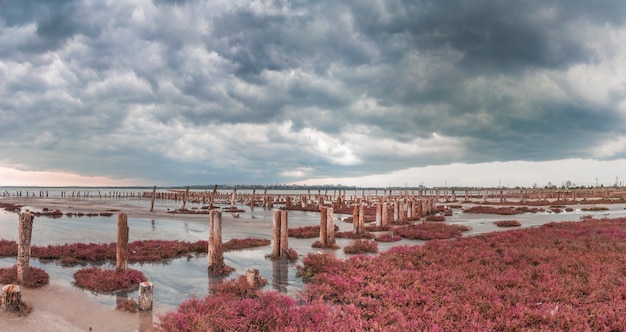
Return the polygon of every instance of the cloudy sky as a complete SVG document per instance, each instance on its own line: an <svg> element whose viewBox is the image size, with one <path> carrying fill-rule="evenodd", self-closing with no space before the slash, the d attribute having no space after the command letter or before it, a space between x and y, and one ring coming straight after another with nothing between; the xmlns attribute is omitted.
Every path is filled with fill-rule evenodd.
<svg viewBox="0 0 626 332"><path fill-rule="evenodd" d="M1 0L0 5L0 185L144 185L318 183L376 186L423 185L432 186L524 186L556 184L569 180L582 185L611 184L626 178L626 4L623 0L589 1L585 0L471 1L450 0L256 1L217 0L207 1L161 0L55 1Z"/></svg>

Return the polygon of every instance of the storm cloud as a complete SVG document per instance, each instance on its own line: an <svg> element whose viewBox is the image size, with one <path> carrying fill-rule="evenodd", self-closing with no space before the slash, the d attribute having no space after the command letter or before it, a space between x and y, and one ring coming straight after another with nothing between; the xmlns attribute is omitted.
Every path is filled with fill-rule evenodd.
<svg viewBox="0 0 626 332"><path fill-rule="evenodd" d="M626 158L626 45L626 4L622 1L462 1L454 0L432 1L170 1L160 0L91 2L0 0L0 166L37 171L58 171L115 178L135 178L158 184L283 183L319 178L341 178L390 173L416 167L437 165L578 159L607 161Z"/></svg>

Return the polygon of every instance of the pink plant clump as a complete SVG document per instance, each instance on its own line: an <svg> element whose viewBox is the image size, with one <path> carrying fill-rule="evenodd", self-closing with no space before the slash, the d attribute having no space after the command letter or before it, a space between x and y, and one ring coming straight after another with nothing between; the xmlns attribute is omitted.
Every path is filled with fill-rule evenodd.
<svg viewBox="0 0 626 332"><path fill-rule="evenodd" d="M147 280L145 276L141 271L130 269L101 269L98 267L90 267L77 270L74 274L75 283L78 287L99 293L110 293L127 290L131 290L138 287L139 283L143 282Z"/></svg>
<svg viewBox="0 0 626 332"><path fill-rule="evenodd" d="M446 220L445 216L441 215L430 215L426 217L425 220L429 222L442 222Z"/></svg>
<svg viewBox="0 0 626 332"><path fill-rule="evenodd" d="M346 231L344 232L336 232L335 235L336 238L357 239L372 239L376 236L375 235L366 231L359 234L357 234L352 231Z"/></svg>
<svg viewBox="0 0 626 332"><path fill-rule="evenodd" d="M23 286L30 288L38 288L48 284L49 280L49 274L42 269L33 267L28 267L26 273L26 277L24 281ZM14 266L6 268L0 268L0 284L17 284L17 265Z"/></svg>
<svg viewBox="0 0 626 332"><path fill-rule="evenodd" d="M361 240L357 239L350 244L344 247L344 253L349 254L373 253L378 253L378 246L377 242L373 241L365 240Z"/></svg>
<svg viewBox="0 0 626 332"><path fill-rule="evenodd" d="M494 224L499 227L517 227L521 226L521 223L519 221L515 220L498 220L500 221L495 221Z"/></svg>
<svg viewBox="0 0 626 332"><path fill-rule="evenodd" d="M375 241L380 242L396 242L402 240L402 237L391 233L386 233L378 236L376 236Z"/></svg>
<svg viewBox="0 0 626 332"><path fill-rule="evenodd" d="M268 239L246 238L244 239L232 239L224 243L223 244L223 250L226 251L239 250L257 247L266 246L272 242Z"/></svg>
<svg viewBox="0 0 626 332"><path fill-rule="evenodd" d="M462 232L469 231L469 227L462 225L438 223L426 223L424 224L419 224L397 227L394 230L396 234L406 239L419 240L446 239L461 237Z"/></svg>
<svg viewBox="0 0 626 332"><path fill-rule="evenodd" d="M312 238L319 237L320 235L320 226L318 225L316 226L306 226L295 228L289 228L288 231L288 236L290 237L301 238ZM339 227L335 225L335 230L336 232L339 228Z"/></svg>

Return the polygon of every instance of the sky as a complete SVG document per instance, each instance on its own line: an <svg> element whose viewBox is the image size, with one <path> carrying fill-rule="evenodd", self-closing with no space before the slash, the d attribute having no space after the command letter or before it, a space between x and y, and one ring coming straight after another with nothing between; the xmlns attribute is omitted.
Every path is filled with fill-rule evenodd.
<svg viewBox="0 0 626 332"><path fill-rule="evenodd" d="M626 2L619 0L590 1L584 0L472 1L450 0L255 1L219 0L210 1L158 0L57 1L0 0L0 185L90 185L341 184L353 186L542 186L570 181L578 185L614 185L626 177Z"/></svg>

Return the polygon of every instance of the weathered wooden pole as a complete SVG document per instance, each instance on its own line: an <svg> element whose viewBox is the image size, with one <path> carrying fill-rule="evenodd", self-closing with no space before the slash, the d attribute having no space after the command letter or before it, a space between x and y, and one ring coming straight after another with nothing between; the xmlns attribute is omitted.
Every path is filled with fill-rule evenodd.
<svg viewBox="0 0 626 332"><path fill-rule="evenodd" d="M186 208L186 203L188 199L189 191L189 186L187 186L186 189L185 193L183 197L183 201L182 203L181 210L185 210Z"/></svg>
<svg viewBox="0 0 626 332"><path fill-rule="evenodd" d="M0 299L0 309L7 312L19 312L22 304L22 297L21 290L19 286L15 284L8 284L2 287L2 293Z"/></svg>
<svg viewBox="0 0 626 332"><path fill-rule="evenodd" d="M359 210L358 229L358 234L360 234L364 233L365 229L364 230L365 218L365 203L361 203L360 205L359 203Z"/></svg>
<svg viewBox="0 0 626 332"><path fill-rule="evenodd" d="M252 197L250 203L250 208L252 212L254 209L255 201L255 197L256 189L254 188L252 193Z"/></svg>
<svg viewBox="0 0 626 332"><path fill-rule="evenodd" d="M234 188L231 195L231 207L234 207L236 202L236 188Z"/></svg>
<svg viewBox="0 0 626 332"><path fill-rule="evenodd" d="M272 257L277 258L280 256L280 252L281 226L281 211L279 210L274 210L273 213L273 244Z"/></svg>
<svg viewBox="0 0 626 332"><path fill-rule="evenodd" d="M138 311L148 311L152 310L153 304L153 297L154 287L153 283L145 281L139 284L138 307Z"/></svg>
<svg viewBox="0 0 626 332"><path fill-rule="evenodd" d="M326 235L327 239L326 241L327 245L331 245L335 244L335 229L333 208L329 207L328 209L327 207L326 228Z"/></svg>
<svg viewBox="0 0 626 332"><path fill-rule="evenodd" d="M378 226L382 226L382 202L379 202L376 206L375 219L377 227Z"/></svg>
<svg viewBox="0 0 626 332"><path fill-rule="evenodd" d="M327 207L320 207L320 237L319 241L322 246L326 246L327 244Z"/></svg>
<svg viewBox="0 0 626 332"><path fill-rule="evenodd" d="M216 273L225 267L223 254L222 241L222 215L221 211L217 210L210 210L210 227L208 243L208 269Z"/></svg>
<svg viewBox="0 0 626 332"><path fill-rule="evenodd" d="M353 210L353 215L352 213L353 219L353 233L356 234L360 234L359 227L358 228L359 218L359 214L360 210L359 209L359 205L355 204L354 203Z"/></svg>
<svg viewBox="0 0 626 332"><path fill-rule="evenodd" d="M153 186L153 190L151 200L150 212L153 212L155 199L156 195L156 186Z"/></svg>
<svg viewBox="0 0 626 332"><path fill-rule="evenodd" d="M280 239L280 256L282 257L286 257L289 251L288 242L288 211L286 210L282 210L281 212L281 216Z"/></svg>
<svg viewBox="0 0 626 332"><path fill-rule="evenodd" d="M19 214L18 246L17 269L17 284L23 284L30 267L29 262L31 254L31 249L30 247L31 243L34 214L27 212Z"/></svg>
<svg viewBox="0 0 626 332"><path fill-rule="evenodd" d="M382 204L381 219L381 226L385 226L388 225L389 221L388 214L388 204L387 202L383 202Z"/></svg>
<svg viewBox="0 0 626 332"><path fill-rule="evenodd" d="M118 215L118 219L117 223L118 227L117 246L116 251L116 269L127 270L128 268L128 250L129 232L129 228L127 222L127 217L126 213L120 212Z"/></svg>

